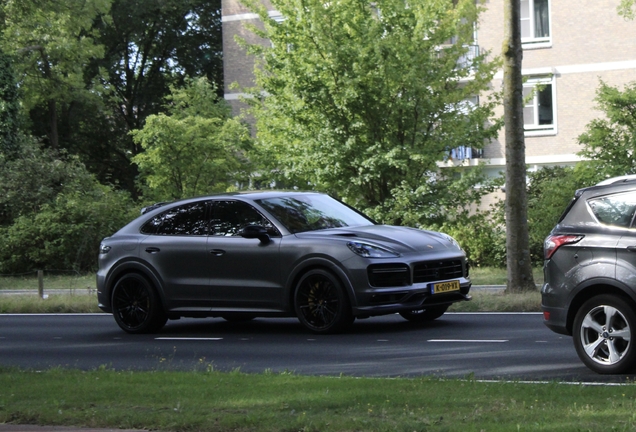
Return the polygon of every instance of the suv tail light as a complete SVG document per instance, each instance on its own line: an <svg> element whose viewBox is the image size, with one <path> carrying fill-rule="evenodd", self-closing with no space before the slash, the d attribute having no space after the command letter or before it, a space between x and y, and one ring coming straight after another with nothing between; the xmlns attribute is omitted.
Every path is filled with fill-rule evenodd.
<svg viewBox="0 0 636 432"><path fill-rule="evenodd" d="M551 258L551 257L558 248L563 245L572 244L579 242L585 236L569 235L550 235L545 239L544 246L544 259L547 260Z"/></svg>

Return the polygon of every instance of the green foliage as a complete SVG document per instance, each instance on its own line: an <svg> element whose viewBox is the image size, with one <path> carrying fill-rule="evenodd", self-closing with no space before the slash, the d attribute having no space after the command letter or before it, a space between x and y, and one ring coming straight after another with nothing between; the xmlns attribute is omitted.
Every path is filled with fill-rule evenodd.
<svg viewBox="0 0 636 432"><path fill-rule="evenodd" d="M465 196L466 189L458 196L444 191L457 179L449 173L439 174L438 163L448 158L451 149L460 146L480 148L497 134L500 123L492 118L495 100L483 101L474 108L466 100L479 94L490 83L497 64L485 62L485 52L473 59L469 67L456 67L472 42L473 27L480 10L472 0L440 0L410 3L394 0L382 0L373 3L357 0L318 1L274 0L273 5L285 18L281 23L269 18L264 8L250 2L265 24L265 30L252 29L258 34L271 40L271 47L253 46L248 47L260 60L255 76L258 86L251 101L257 122L263 181L275 180L281 185L325 190L364 210L382 222L426 225L444 212L453 211L451 201Z"/></svg>
<svg viewBox="0 0 636 432"><path fill-rule="evenodd" d="M18 144L19 122L18 118L19 112L19 103L17 82L10 57L0 50L0 152L10 157L17 150Z"/></svg>
<svg viewBox="0 0 636 432"><path fill-rule="evenodd" d="M84 79L84 69L90 60L102 56L105 48L95 42L95 34L90 31L95 18L107 12L110 7L110 0L70 0L56 1L34 0L8 0L1 6L5 18L1 48L7 53L14 55L16 60L15 67L18 72L24 94L23 103L27 110L45 104L50 100L61 102L69 102L79 98L93 97L86 90Z"/></svg>
<svg viewBox="0 0 636 432"><path fill-rule="evenodd" d="M137 214L131 212L133 205L127 193L115 191L111 188L99 184L77 159L51 150L43 149L35 142L23 142L18 158L6 159L0 155L0 272L5 273L23 272L40 269L61 269L94 270L99 242L104 237L113 233Z"/></svg>
<svg viewBox="0 0 636 432"><path fill-rule="evenodd" d="M593 120L587 125L585 132L578 137L579 143L583 146L583 150L579 153L582 157L591 161L585 165L597 181L606 177L610 177L636 173L636 82L626 85L622 91L601 81L596 98L597 108L603 112L604 117Z"/></svg>
<svg viewBox="0 0 636 432"><path fill-rule="evenodd" d="M0 154L0 226L9 224L18 217L38 212L44 205L54 201L58 194L74 190L87 190L92 188L94 180L77 159L53 150L43 148L31 138L23 137L20 143L20 147L15 156L10 158Z"/></svg>
<svg viewBox="0 0 636 432"><path fill-rule="evenodd" d="M76 191L59 194L53 203L44 204L38 212L18 217L10 227L0 229L0 269L3 273L20 272L42 268L88 270L95 270L99 243L102 238L111 234L139 213L131 213L132 204L126 194L95 184L95 189L84 192Z"/></svg>
<svg viewBox="0 0 636 432"><path fill-rule="evenodd" d="M573 168L556 166L543 168L538 171L528 173L529 181L527 190L528 202L528 217L530 252L533 265L540 265L543 261L543 246L544 240L557 223L564 210L573 197L575 190L581 187L578 182Z"/></svg>
<svg viewBox="0 0 636 432"><path fill-rule="evenodd" d="M452 236L461 246L465 250L469 263L471 267L495 267L500 268L505 266L506 246L506 237L504 226L494 221L490 211L477 211L471 214L464 214L452 221L444 223L436 229Z"/></svg>
<svg viewBox="0 0 636 432"><path fill-rule="evenodd" d="M557 223L562 214L573 197L576 190L596 183L595 173L590 169L588 163L579 163L574 167L564 167L560 166L546 167L534 172L528 172L528 184L527 188L529 239L530 254L533 266L541 266L543 262L543 242ZM503 201L497 205L500 222L503 222Z"/></svg>
<svg viewBox="0 0 636 432"><path fill-rule="evenodd" d="M149 117L144 128L132 132L133 140L146 151L132 158L133 162L137 164L146 187L145 196L157 200L176 199L217 191L224 191L236 187L236 183L247 180L247 162L244 155L249 148L251 140L247 127L231 117L229 107L216 96L216 89L203 78L190 81L184 89L174 89L166 108L167 112Z"/></svg>
<svg viewBox="0 0 636 432"><path fill-rule="evenodd" d="M634 10L635 1L633 0L621 0L621 1L618 7L618 11L619 15L620 15L627 19L632 20L636 17Z"/></svg>

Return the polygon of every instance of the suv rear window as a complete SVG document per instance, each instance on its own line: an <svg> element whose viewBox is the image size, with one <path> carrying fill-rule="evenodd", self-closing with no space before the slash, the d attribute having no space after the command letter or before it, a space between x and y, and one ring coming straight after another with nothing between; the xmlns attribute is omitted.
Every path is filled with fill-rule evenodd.
<svg viewBox="0 0 636 432"><path fill-rule="evenodd" d="M598 220L603 224L607 225L627 228L631 226L634 215L636 211L636 192L628 192L590 199L589 198L588 203L592 211Z"/></svg>

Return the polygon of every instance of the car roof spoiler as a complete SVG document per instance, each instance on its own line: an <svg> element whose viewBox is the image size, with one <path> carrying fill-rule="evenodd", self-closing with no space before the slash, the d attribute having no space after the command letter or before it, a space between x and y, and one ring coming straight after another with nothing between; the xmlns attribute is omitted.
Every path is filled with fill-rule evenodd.
<svg viewBox="0 0 636 432"><path fill-rule="evenodd" d="M619 176L610 178L602 181L593 186L588 187L579 189L575 191L575 196L578 197L585 191L593 188L619 184L620 183L629 183L636 182L636 174L631 174L629 175Z"/></svg>

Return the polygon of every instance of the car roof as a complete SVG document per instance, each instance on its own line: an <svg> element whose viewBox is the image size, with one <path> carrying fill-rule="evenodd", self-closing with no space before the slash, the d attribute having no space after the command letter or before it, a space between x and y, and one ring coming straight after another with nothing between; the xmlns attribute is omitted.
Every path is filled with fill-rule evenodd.
<svg viewBox="0 0 636 432"><path fill-rule="evenodd" d="M302 195L308 195L317 194L324 195L324 193L313 191L295 191L273 190L265 190L257 191L240 191L205 195L167 202L160 202L141 208L141 214L143 215L163 206L181 203L185 203L208 199L216 199L226 197L244 197L251 201L278 197Z"/></svg>
<svg viewBox="0 0 636 432"><path fill-rule="evenodd" d="M636 175L627 175L614 177L604 180L600 182L595 185L584 188L578 189L575 193L575 197L581 196L584 192L589 191L594 191L598 190L601 191L613 187L625 185L636 185Z"/></svg>

